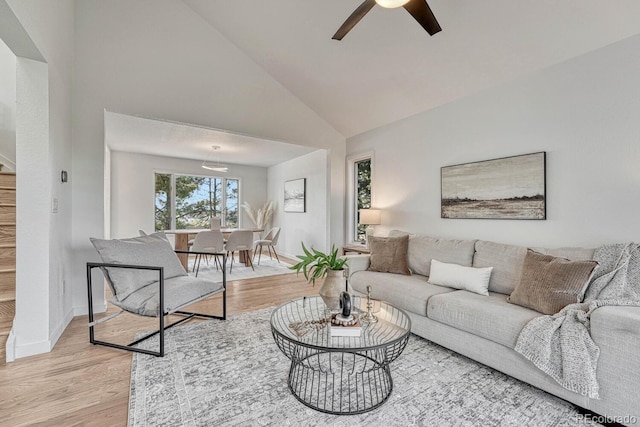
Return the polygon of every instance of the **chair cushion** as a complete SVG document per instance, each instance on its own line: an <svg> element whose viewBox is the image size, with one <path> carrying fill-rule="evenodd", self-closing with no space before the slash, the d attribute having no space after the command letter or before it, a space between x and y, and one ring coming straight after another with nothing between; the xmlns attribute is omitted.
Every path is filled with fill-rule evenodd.
<svg viewBox="0 0 640 427"><path fill-rule="evenodd" d="M582 302L586 289L595 270L598 265L597 261L570 261L564 258L541 254L530 249L525 257L520 280L514 291L508 298L509 302L529 308L548 315L553 315L569 304Z"/></svg>
<svg viewBox="0 0 640 427"><path fill-rule="evenodd" d="M164 279L187 275L180 261L164 233L154 233L154 234L126 239L115 239L109 240L90 238L93 245L105 263L164 267ZM125 299L134 292L143 287L158 280L158 271L114 268L107 268L106 276L111 285L117 299L121 301Z"/></svg>
<svg viewBox="0 0 640 427"><path fill-rule="evenodd" d="M431 259L435 259L442 262L458 264L464 266L472 266L472 262L475 250L475 240L440 239L424 235L416 234L414 235L409 235L408 260L409 267L413 273L419 274L425 276L430 276ZM390 238L408 234L406 232L398 230L392 230L389 234Z"/></svg>
<svg viewBox="0 0 640 427"><path fill-rule="evenodd" d="M513 349L523 327L531 320L542 314L524 307L511 304L506 301L507 296L503 294L490 292L488 297L466 291L460 290L449 293L434 295L428 300L427 315L430 319L479 336Z"/></svg>
<svg viewBox="0 0 640 427"><path fill-rule="evenodd" d="M164 281L165 288L164 297L165 313L170 313L204 298L224 290L222 283L218 282L214 282L190 276L178 276ZM111 298L110 302L124 310L141 315L153 317L158 316L160 312L159 301L159 284L157 281L143 287L132 293L126 298L122 300L115 298Z"/></svg>
<svg viewBox="0 0 640 427"><path fill-rule="evenodd" d="M418 275L407 276L388 273L384 273L365 271L357 271L351 275L350 282L353 289L363 294L367 293L366 286L371 284L372 290L372 298L380 300L386 301L400 308L425 317L427 313L427 302L432 295L444 293L453 292L453 289L428 283L426 277Z"/></svg>

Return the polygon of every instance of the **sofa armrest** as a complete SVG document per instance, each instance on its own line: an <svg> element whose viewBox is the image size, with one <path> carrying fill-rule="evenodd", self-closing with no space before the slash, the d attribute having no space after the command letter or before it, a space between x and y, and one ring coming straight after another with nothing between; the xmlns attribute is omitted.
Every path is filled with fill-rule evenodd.
<svg viewBox="0 0 640 427"><path fill-rule="evenodd" d="M370 254L360 254L358 255L346 255L348 268L349 268L349 280L353 274L358 271L362 271L367 270L370 264Z"/></svg>
<svg viewBox="0 0 640 427"><path fill-rule="evenodd" d="M603 415L628 416L640 417L640 390L637 386L640 382L640 307L624 306L605 306L594 310L591 316L590 326L592 338L600 350L597 368L597 376L600 387L600 400L593 400L590 409ZM608 410L599 406L606 400L609 405ZM614 412L609 408L615 407Z"/></svg>
<svg viewBox="0 0 640 427"><path fill-rule="evenodd" d="M591 318L591 326L593 331L604 336L608 336L612 334L621 334L631 336L640 337L640 307L630 306L603 306L593 311ZM640 340L635 342L640 346Z"/></svg>

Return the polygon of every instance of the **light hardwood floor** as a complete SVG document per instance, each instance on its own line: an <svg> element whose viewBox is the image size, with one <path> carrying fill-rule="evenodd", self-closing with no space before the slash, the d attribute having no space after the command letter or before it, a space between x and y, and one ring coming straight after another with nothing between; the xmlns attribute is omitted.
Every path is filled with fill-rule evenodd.
<svg viewBox="0 0 640 427"><path fill-rule="evenodd" d="M73 319L51 353L21 359L0 367L0 426L21 426L32 425L55 426L126 426L132 353L89 344L88 339L87 315ZM228 315L274 306L301 296L317 294L318 288L307 284L302 275L289 274L262 278L228 282L227 303ZM129 342L135 332L152 329L156 326L157 321L127 314L123 314L117 318L101 324L97 330L98 337L110 339L116 337L124 343ZM217 296L191 307L195 309L216 313L221 313L221 298Z"/></svg>

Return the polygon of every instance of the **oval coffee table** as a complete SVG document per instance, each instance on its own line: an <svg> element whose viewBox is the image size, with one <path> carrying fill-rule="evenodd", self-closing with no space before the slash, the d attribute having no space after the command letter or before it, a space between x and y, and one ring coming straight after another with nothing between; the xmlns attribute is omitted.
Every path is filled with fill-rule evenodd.
<svg viewBox="0 0 640 427"><path fill-rule="evenodd" d="M383 404L391 394L393 387L390 365L403 351L409 339L411 323L407 313L385 302L374 301L374 313L379 320L375 323L369 323L361 320L362 330L359 337L332 337L326 320L331 314L319 296L301 298L282 305L274 310L271 316L271 327L274 339L279 348L291 361L288 380L289 387L294 396L304 404L316 410L333 414L357 414L372 410ZM356 312L362 313L366 306L366 299L356 296L351 299Z"/></svg>

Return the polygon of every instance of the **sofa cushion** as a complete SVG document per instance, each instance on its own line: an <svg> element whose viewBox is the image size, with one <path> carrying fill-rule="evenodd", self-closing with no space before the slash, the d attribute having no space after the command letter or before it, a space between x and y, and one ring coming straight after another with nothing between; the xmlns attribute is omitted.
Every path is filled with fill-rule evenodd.
<svg viewBox="0 0 640 427"><path fill-rule="evenodd" d="M520 279L522 267L528 248L520 246L497 243L488 241L478 240L475 244L475 254L473 258L473 267L494 267L492 273L489 285L489 292L497 292L509 295L513 292ZM540 248L534 248L535 251L545 254L566 258L570 260L589 260L593 259L594 249L575 247L563 247L554 249Z"/></svg>
<svg viewBox="0 0 640 427"><path fill-rule="evenodd" d="M595 249L593 248L574 247L548 248L542 248L534 247L533 250L539 253L563 258L574 261L593 260Z"/></svg>
<svg viewBox="0 0 640 427"><path fill-rule="evenodd" d="M369 237L368 243L370 251L370 264L367 270L379 272L394 273L406 275L410 275L411 272L408 266L408 260L407 256L408 248L408 235L395 237L377 237L373 236Z"/></svg>
<svg viewBox="0 0 640 427"><path fill-rule="evenodd" d="M164 279L187 275L180 261L164 233L160 232L154 234L126 239L114 239L110 240L89 238L102 260L106 263L164 267ZM158 280L159 271L116 268L106 268L106 276L111 285L117 299L121 301L139 289Z"/></svg>
<svg viewBox="0 0 640 427"><path fill-rule="evenodd" d="M451 263L466 266L471 266L474 254L476 240L439 239L419 234L410 234L409 240L408 257L409 268L414 273L426 276L430 275L431 260L435 259L442 262ZM392 237L409 234L399 230L392 230L388 235Z"/></svg>
<svg viewBox="0 0 640 427"><path fill-rule="evenodd" d="M475 245L475 254L473 260L473 267L493 267L489 285L489 291L505 294L511 294L519 280L523 261L527 251L526 247L502 244L488 241L478 240Z"/></svg>
<svg viewBox="0 0 640 427"><path fill-rule="evenodd" d="M389 302L397 307L422 316L426 316L427 310L427 302L432 295L444 293L453 292L453 289L439 286L428 283L426 277L418 275L407 276L387 273L382 273L367 271L360 271L352 274L350 283L353 289L363 294L367 293L367 285L371 285L372 289L372 298Z"/></svg>
<svg viewBox="0 0 640 427"><path fill-rule="evenodd" d="M194 303L208 296L224 290L223 286L221 282L215 282L189 276L178 276L164 281L165 288L164 297L165 313L170 313L192 303ZM159 302L159 283L156 281L130 294L127 298L120 300L114 297L110 299L111 303L127 311L139 314L145 316L157 316L160 311Z"/></svg>
<svg viewBox="0 0 640 427"><path fill-rule="evenodd" d="M428 318L506 346L513 349L522 328L531 320L541 315L537 312L523 307L508 303L504 294L490 292L488 297L465 291L459 290L450 293L435 295L428 300L427 314Z"/></svg>
<svg viewBox="0 0 640 427"><path fill-rule="evenodd" d="M490 278L492 267L478 268L462 266L451 263L444 263L437 260L433 259L429 279L429 283L442 286L469 291L482 295L488 296L488 285Z"/></svg>
<svg viewBox="0 0 640 427"><path fill-rule="evenodd" d="M507 300L511 303L527 307L547 315L553 315L569 304L582 302L586 288L598 264L596 261L570 261L564 258L541 254L529 249L523 264L521 278L514 291Z"/></svg>

